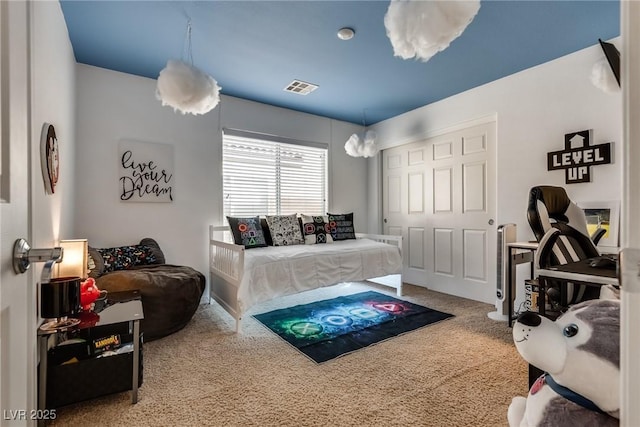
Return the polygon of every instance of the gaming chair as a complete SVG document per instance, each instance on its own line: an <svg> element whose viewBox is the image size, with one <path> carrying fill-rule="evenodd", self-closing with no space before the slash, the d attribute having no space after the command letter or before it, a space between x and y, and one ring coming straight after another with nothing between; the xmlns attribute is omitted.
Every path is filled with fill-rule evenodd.
<svg viewBox="0 0 640 427"><path fill-rule="evenodd" d="M607 231L600 228L590 237L588 233L586 217L583 210L570 200L564 188L551 186L537 186L530 189L527 215L528 221L539 243L538 253L536 253L537 267L542 268L574 262L589 258L601 256L596 246L598 242ZM572 304L586 299L597 298L599 293L599 289L582 285L576 286L568 283L567 288L568 300L560 304ZM547 294L552 297L552 291Z"/></svg>

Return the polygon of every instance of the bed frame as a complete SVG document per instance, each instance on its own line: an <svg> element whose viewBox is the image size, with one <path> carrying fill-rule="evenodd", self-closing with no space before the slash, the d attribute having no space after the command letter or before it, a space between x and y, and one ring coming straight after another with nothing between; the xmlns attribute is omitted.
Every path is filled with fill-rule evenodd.
<svg viewBox="0 0 640 427"><path fill-rule="evenodd" d="M239 307L237 296L238 290L243 277L244 269L244 260L245 250L244 246L231 243L230 235L228 226L216 226L210 225L209 230L210 300L214 300L224 308L236 321L236 333L241 331L242 313ZM402 296L402 274L396 274L387 276L365 279L368 281L395 288L398 296ZM365 238L376 241L397 246L402 254L402 236L355 233L357 238Z"/></svg>

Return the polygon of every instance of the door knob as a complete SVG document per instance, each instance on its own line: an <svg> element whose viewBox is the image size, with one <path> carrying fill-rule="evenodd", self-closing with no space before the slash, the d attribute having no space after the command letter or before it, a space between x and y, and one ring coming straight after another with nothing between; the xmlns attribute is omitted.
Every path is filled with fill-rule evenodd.
<svg viewBox="0 0 640 427"><path fill-rule="evenodd" d="M16 274L21 274L26 272L29 268L32 262L46 262L42 272L42 283L48 283L53 264L62 260L63 256L63 249L60 247L41 249L32 249L25 239L19 239L14 242L13 261L13 268Z"/></svg>
<svg viewBox="0 0 640 427"><path fill-rule="evenodd" d="M489 225L493 225L494 224L494 220L493 219L489 219L488 223Z"/></svg>
<svg viewBox="0 0 640 427"><path fill-rule="evenodd" d="M387 222L387 218L384 218L383 222L386 224Z"/></svg>

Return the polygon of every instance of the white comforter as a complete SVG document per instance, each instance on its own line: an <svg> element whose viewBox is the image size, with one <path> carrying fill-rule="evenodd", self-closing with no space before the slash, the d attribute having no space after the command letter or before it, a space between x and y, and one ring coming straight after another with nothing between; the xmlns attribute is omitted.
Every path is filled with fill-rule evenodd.
<svg viewBox="0 0 640 427"><path fill-rule="evenodd" d="M264 248L256 248L245 251L244 272L238 293L239 308L242 314L254 305L274 298L343 282L358 281L402 272L402 258L398 247L366 239L356 239L335 242L330 244L272 246Z"/></svg>

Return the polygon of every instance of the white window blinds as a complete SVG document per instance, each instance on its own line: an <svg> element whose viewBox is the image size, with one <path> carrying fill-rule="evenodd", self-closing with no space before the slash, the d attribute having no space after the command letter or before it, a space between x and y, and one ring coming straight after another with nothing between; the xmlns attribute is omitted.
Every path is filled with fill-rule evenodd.
<svg viewBox="0 0 640 427"><path fill-rule="evenodd" d="M319 214L326 214L327 172L327 145L254 134L232 130L225 130L223 136L223 181L224 215L240 217L262 215L285 215L294 213Z"/></svg>

